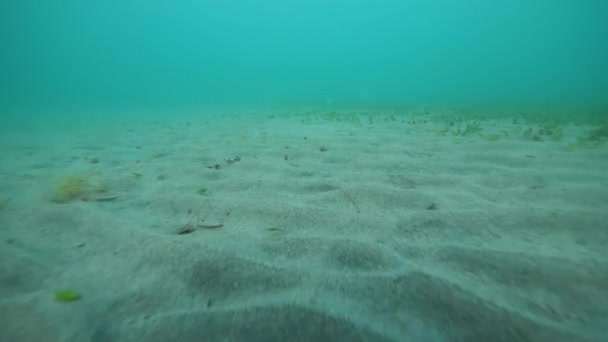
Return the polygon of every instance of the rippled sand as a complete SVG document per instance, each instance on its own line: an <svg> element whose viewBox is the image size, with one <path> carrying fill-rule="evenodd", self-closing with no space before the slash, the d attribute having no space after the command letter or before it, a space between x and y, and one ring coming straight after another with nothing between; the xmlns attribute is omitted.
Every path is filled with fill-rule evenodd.
<svg viewBox="0 0 608 342"><path fill-rule="evenodd" d="M566 124L562 139L535 141L521 132L534 125L496 119L481 120L477 134L456 134L467 124L419 116L348 114L336 114L199 118L121 121L92 125L72 121L50 131L33 123L3 134L0 162L0 243L0 341L546 341L601 341L608 323L608 171L608 144L591 148L575 144L577 137L593 128ZM86 176L88 188L72 197L57 201L57 184L74 175ZM54 292L63 288L77 292L83 298L70 304L55 301Z"/></svg>

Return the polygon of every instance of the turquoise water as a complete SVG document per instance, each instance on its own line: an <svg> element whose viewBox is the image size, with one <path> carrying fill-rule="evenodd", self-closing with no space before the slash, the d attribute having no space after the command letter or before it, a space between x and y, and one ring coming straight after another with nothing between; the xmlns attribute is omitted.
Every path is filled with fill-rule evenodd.
<svg viewBox="0 0 608 342"><path fill-rule="evenodd" d="M349 341L607 341L608 311L608 172L608 0L324 0L197 0L49 1L7 0L0 3L0 341Z"/></svg>
<svg viewBox="0 0 608 342"><path fill-rule="evenodd" d="M0 5L0 37L3 43L0 58L0 108L6 112L21 112L25 110L146 109L240 106L274 107L288 105L339 106L452 105L566 105L603 107L608 97L608 19L608 2L592 0L570 1L404 1L267 1L61 1L38 1L3 1Z"/></svg>

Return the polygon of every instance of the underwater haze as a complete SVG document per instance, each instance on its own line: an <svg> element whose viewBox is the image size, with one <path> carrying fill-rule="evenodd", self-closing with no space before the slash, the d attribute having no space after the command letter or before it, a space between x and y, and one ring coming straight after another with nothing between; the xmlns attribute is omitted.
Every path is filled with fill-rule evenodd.
<svg viewBox="0 0 608 342"><path fill-rule="evenodd" d="M608 341L608 0L0 0L0 341L57 341L299 342Z"/></svg>
<svg viewBox="0 0 608 342"><path fill-rule="evenodd" d="M187 107L316 105L359 106L431 105L561 105L604 106L608 97L608 2L595 0L515 1L388 0L280 1L265 0L179 1L13 1L0 3L0 36L2 40L0 108L5 112L28 110L167 108Z"/></svg>

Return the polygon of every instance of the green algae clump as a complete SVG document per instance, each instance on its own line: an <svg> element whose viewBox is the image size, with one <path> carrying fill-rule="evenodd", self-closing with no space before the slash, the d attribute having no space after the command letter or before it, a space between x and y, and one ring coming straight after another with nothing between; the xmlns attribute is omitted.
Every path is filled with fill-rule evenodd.
<svg viewBox="0 0 608 342"><path fill-rule="evenodd" d="M92 183L90 175L71 175L57 181L53 184L52 201L60 203L67 203L76 200L88 201L91 195L102 193L103 189L96 186Z"/></svg>
<svg viewBox="0 0 608 342"><path fill-rule="evenodd" d="M60 302L72 302L80 299L81 297L79 294L73 291L67 290L60 290L55 293L55 299Z"/></svg>

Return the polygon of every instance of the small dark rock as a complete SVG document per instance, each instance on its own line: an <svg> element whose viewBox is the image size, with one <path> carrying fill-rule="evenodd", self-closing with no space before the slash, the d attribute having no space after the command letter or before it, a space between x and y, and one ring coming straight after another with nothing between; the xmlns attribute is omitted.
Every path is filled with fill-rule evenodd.
<svg viewBox="0 0 608 342"><path fill-rule="evenodd" d="M177 234L180 235L184 235L189 234L195 231L196 229L195 227L188 225L186 225L178 230Z"/></svg>

